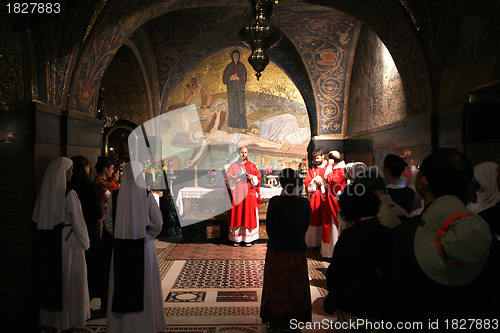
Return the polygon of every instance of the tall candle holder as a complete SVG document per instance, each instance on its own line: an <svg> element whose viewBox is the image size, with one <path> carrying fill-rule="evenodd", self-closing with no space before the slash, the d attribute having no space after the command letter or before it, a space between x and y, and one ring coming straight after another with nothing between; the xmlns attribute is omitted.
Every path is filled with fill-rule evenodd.
<svg viewBox="0 0 500 333"><path fill-rule="evenodd" d="M306 163L306 158L303 158L302 164L301 162L299 165L299 170L298 175L301 180L302 178L302 185L301 196L307 198L307 193L306 188L304 182L306 176L308 171Z"/></svg>
<svg viewBox="0 0 500 333"><path fill-rule="evenodd" d="M198 169L196 165L194 168L194 187L198 187Z"/></svg>

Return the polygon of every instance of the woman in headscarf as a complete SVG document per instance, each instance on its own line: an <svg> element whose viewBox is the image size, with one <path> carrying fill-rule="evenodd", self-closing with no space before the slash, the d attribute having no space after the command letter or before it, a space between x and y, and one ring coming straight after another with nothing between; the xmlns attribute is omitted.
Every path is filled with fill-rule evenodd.
<svg viewBox="0 0 500 333"><path fill-rule="evenodd" d="M266 228L269 238L267 248L264 272L264 279L260 315L263 323L269 323L270 329L289 329L293 318L298 322L310 322L312 314L310 291L307 264L305 253L307 247L305 239L311 216L311 209L309 201L299 196L298 185L298 177L294 170L288 168L283 170L279 178L283 190L281 195L270 198L266 220Z"/></svg>
<svg viewBox="0 0 500 333"><path fill-rule="evenodd" d="M160 233L163 221L160 210L153 195L146 191L142 165L137 162L128 162L125 167L119 190L114 191L108 205L105 220L106 229L113 235L113 250L109 288L107 327L109 333L141 332L145 333L163 331L165 327L165 322L161 280L154 238Z"/></svg>
<svg viewBox="0 0 500 333"><path fill-rule="evenodd" d="M347 183L350 183L354 181L359 173L363 172L368 170L368 167L362 162L354 162L346 164L345 171L344 173L345 177L348 181Z"/></svg>
<svg viewBox="0 0 500 333"><path fill-rule="evenodd" d="M480 163L474 167L474 180L476 184L476 202L467 204L467 208L474 213L484 218L489 225L492 238L492 242L488 256L488 260L479 277L479 281L476 285L486 286L484 292L478 292L478 294L489 296L481 298L481 301L484 305L484 309L480 310L486 315L491 315L496 316L500 311L500 305L498 301L500 298L500 286L498 282L500 279L500 267L498 263L500 262L500 193L499 189L500 185L498 172L500 171L500 164L488 161Z"/></svg>
<svg viewBox="0 0 500 333"><path fill-rule="evenodd" d="M88 249L90 245L88 234L79 199L75 191L65 185L71 179L73 164L70 158L60 157L50 162L45 174L43 182L38 195L32 219L36 224L36 244L38 287L38 301L40 308L39 325L47 327L47 332L56 332L60 330L69 330L71 326L84 326L90 315L90 305L87 281L87 270L84 251Z"/></svg>
<svg viewBox="0 0 500 333"><path fill-rule="evenodd" d="M474 178L477 184L476 196L477 198L476 202L468 204L467 208L474 213L477 214L487 209L495 206L500 200L500 192L498 188L496 180L497 178L497 164L493 162L484 162L474 166Z"/></svg>

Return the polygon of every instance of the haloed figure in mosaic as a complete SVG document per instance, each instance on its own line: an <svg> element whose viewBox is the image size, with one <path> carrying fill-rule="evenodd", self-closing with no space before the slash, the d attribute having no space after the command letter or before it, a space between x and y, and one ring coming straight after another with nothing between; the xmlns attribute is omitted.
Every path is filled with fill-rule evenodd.
<svg viewBox="0 0 500 333"><path fill-rule="evenodd" d="M248 148L244 146L240 148L240 156L239 160L231 164L226 174L225 179L231 200L232 208L229 212L228 220L229 228L229 240L233 242L236 247L239 243L243 243L247 246L251 246L253 241L259 239L259 222L258 209L261 203L260 189L261 175L255 164L248 160Z"/></svg>
<svg viewBox="0 0 500 333"><path fill-rule="evenodd" d="M244 129L242 130L248 129L246 117L245 94L245 89L247 78L247 71L245 65L240 62L240 54L237 49L232 51L231 56L231 62L226 67L223 74L223 83L227 86L228 104L228 126L231 133L233 128L238 129Z"/></svg>
<svg viewBox="0 0 500 333"><path fill-rule="evenodd" d="M271 329L289 329L292 319L302 322L310 322L312 314L311 299L308 274L307 261L305 254L306 246L305 237L311 216L311 208L308 200L299 196L297 191L298 177L293 169L288 168L283 170L280 176L280 183L283 188L282 195L270 198L266 220L266 229L269 237L266 254L261 309L260 315L263 323L268 323Z"/></svg>

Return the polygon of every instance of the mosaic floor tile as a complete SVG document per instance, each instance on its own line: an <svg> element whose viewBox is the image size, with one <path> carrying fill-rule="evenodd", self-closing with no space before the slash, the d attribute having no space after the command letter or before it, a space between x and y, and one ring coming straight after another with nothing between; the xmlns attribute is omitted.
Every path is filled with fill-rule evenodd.
<svg viewBox="0 0 500 333"><path fill-rule="evenodd" d="M206 294L206 292L200 291L171 291L165 300L165 302L170 303L183 303L204 302Z"/></svg>
<svg viewBox="0 0 500 333"><path fill-rule="evenodd" d="M163 280L165 277L168 271L172 265L175 261L176 260L164 260L166 259L159 261L159 265L161 278Z"/></svg>
<svg viewBox="0 0 500 333"><path fill-rule="evenodd" d="M216 333L217 331L217 327L215 326L167 326L164 332L176 332L197 333Z"/></svg>
<svg viewBox="0 0 500 333"><path fill-rule="evenodd" d="M164 248L157 248L158 260L159 267L160 269L160 275L162 280L166 275L166 274L173 263L173 261L171 260L166 260L166 258L172 251L176 246L176 244L168 243L166 247Z"/></svg>
<svg viewBox="0 0 500 333"><path fill-rule="evenodd" d="M264 260L187 260L175 282L173 289L200 288L218 288L222 289L229 288L262 288L263 282Z"/></svg>
<svg viewBox="0 0 500 333"><path fill-rule="evenodd" d="M217 297L216 301L219 302L257 302L257 292L255 291L220 291L217 293Z"/></svg>
<svg viewBox="0 0 500 333"><path fill-rule="evenodd" d="M253 245L252 247L237 247L221 244L222 245L210 244L177 244L173 250L169 254L166 258L168 260L176 260L199 259L207 260L211 259L216 260L221 259L265 259L265 256L267 248L267 244L258 244Z"/></svg>
<svg viewBox="0 0 500 333"><path fill-rule="evenodd" d="M189 307L169 307L165 308L165 312L167 316L232 316L258 316L260 313L260 307L196 307L193 306Z"/></svg>

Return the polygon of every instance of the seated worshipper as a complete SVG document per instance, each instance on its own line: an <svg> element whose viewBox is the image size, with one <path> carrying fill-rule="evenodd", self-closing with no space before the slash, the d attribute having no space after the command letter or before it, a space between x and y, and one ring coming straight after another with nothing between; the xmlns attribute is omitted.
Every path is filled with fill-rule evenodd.
<svg viewBox="0 0 500 333"><path fill-rule="evenodd" d="M300 128L296 117L291 114L283 114L275 116L262 120L255 121L250 127L249 131L266 139L277 142L283 142L300 145L305 144L310 141L310 130L306 127Z"/></svg>
<svg viewBox="0 0 500 333"><path fill-rule="evenodd" d="M368 171L361 172L353 183L363 185L365 189L374 192L380 200L381 204L377 217L381 224L392 229L408 218L408 214L405 209L393 202L392 198L387 192L385 181L380 174L373 168Z"/></svg>
<svg viewBox="0 0 500 333"><path fill-rule="evenodd" d="M307 262L305 254L306 248L305 235L308 228L311 212L309 201L298 194L298 177L293 169L287 168L281 172L279 179L283 189L281 195L270 198L266 220L266 227L269 238L265 262L261 308L260 315L263 323L269 323L270 329L290 329L290 322L293 318L299 322L310 322L312 318L312 311Z"/></svg>
<svg viewBox="0 0 500 333"><path fill-rule="evenodd" d="M85 253L85 257L87 266L89 295L91 300L94 298L107 299L107 287L104 283L108 281L105 276L104 257L103 246L101 236L101 226L103 222L103 217L101 209L94 184L89 178L90 164L87 158L81 155L72 157L73 165L73 176L68 184L77 194L81 204L84 217L90 242L90 248ZM101 308L96 311L91 310L92 319L105 317L106 307L101 302Z"/></svg>
<svg viewBox="0 0 500 333"><path fill-rule="evenodd" d="M387 266L387 256L392 245L392 230L380 224L376 216L379 210L380 201L374 193L366 189L360 189L364 185L358 184L350 184L344 190L339 198L340 213L346 221L353 223L351 227L341 233L335 246L332 261L327 270L326 276L328 293L324 303L325 312L332 314L336 308L338 321L342 323L346 323L360 319L371 321L379 320L382 316L381 310L385 308L384 303L385 298L381 286L381 280Z"/></svg>
<svg viewBox="0 0 500 333"><path fill-rule="evenodd" d="M399 155L390 154L385 157L384 164L383 175L388 183L387 186L387 190L393 201L405 209L409 214L413 209L414 202L415 198L415 191L409 187L406 186L407 182L406 178L401 173L406 169L408 165Z"/></svg>
<svg viewBox="0 0 500 333"><path fill-rule="evenodd" d="M199 128L194 129L190 134L191 140L200 144L200 148L196 154L191 159L186 162L184 166L186 169L193 167L210 145L229 145L229 154L237 152L239 147L247 146L253 144L263 148L269 148L280 149L283 145L283 143L274 142L261 137L252 133L238 133L230 134L218 129L221 115L221 111L217 108L215 111L215 124L209 133L205 133Z"/></svg>
<svg viewBox="0 0 500 333"><path fill-rule="evenodd" d="M87 229L80 202L75 191L68 187L67 182L72 178L73 161L65 157L59 157L50 162L45 173L44 179L37 198L32 219L36 224L35 245L38 304L40 308L39 317L39 325L47 327L47 332L60 332L60 330L68 330L73 326L85 326L86 320L90 318L90 305L87 280L87 269L84 251L88 249L90 245Z"/></svg>
<svg viewBox="0 0 500 333"><path fill-rule="evenodd" d="M109 200L105 220L106 229L113 235L113 251L109 284L109 292L107 326L107 333L133 332L153 333L165 330L165 322L161 280L154 238L160 233L163 221L160 210L153 195L147 192L143 174L143 168L140 163L132 161L126 164L122 178L120 189L113 192L112 200Z"/></svg>
<svg viewBox="0 0 500 333"><path fill-rule="evenodd" d="M466 191L473 176L473 169L464 154L453 148L440 148L435 150L423 160L416 179L416 189L423 196L425 209L422 214L406 221L394 228L395 242L389 258L390 265L385 285L388 289L386 294L390 307L386 313L389 319L395 321L448 319L455 318L481 318L484 311L483 303L477 299L486 296L487 292L480 292L475 282L483 269L487 260L491 242L490 230L486 222L466 209L464 203Z"/></svg>

